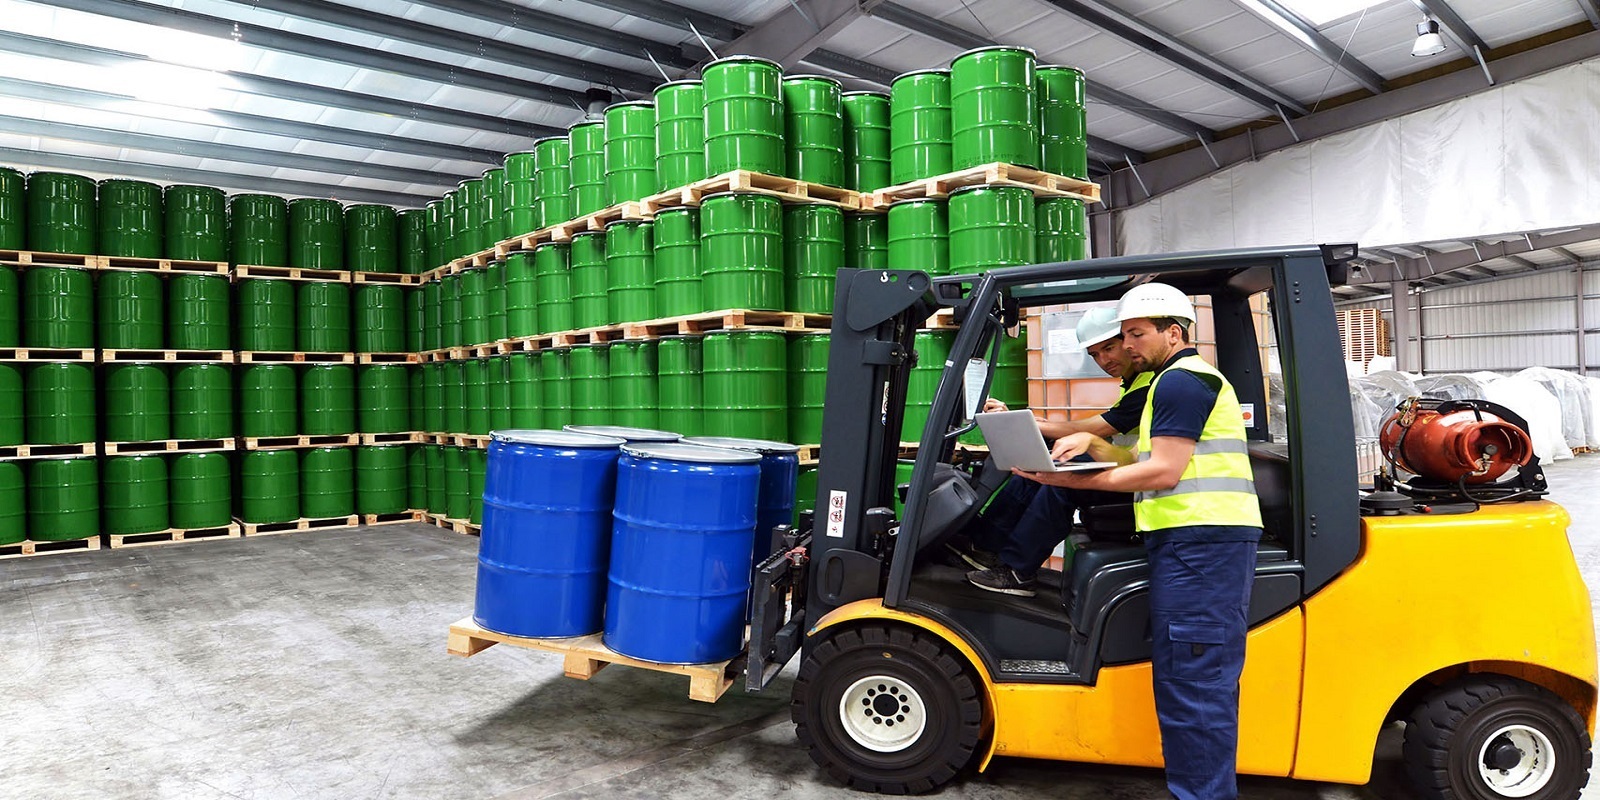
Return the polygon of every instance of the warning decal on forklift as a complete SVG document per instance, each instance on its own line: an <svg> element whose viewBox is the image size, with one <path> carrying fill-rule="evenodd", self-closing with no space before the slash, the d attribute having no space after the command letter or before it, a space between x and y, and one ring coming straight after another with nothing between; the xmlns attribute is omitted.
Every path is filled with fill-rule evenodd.
<svg viewBox="0 0 1600 800"><path fill-rule="evenodd" d="M826 527L826 535L835 538L844 538L844 523L847 504L847 493L839 490L830 490Z"/></svg>

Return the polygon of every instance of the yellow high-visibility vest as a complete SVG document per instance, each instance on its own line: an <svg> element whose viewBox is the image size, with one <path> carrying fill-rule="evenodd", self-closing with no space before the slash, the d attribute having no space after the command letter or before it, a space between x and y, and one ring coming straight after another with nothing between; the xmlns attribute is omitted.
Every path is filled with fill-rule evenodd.
<svg viewBox="0 0 1600 800"><path fill-rule="evenodd" d="M1135 493L1135 528L1142 533L1189 526L1208 525L1262 527L1262 520L1254 485L1241 407L1233 388L1221 373L1196 354L1179 359L1155 377L1142 415L1136 452L1138 461L1148 460L1151 454L1150 431L1155 393L1162 378L1174 370L1183 370L1215 378L1220 384L1215 404L1205 424L1192 456L1176 486L1168 489Z"/></svg>

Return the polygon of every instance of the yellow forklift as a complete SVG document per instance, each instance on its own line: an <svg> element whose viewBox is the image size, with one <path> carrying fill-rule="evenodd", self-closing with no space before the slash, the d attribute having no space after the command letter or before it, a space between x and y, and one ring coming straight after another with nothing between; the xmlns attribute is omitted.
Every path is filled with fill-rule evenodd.
<svg viewBox="0 0 1600 800"><path fill-rule="evenodd" d="M1568 514L1544 498L1545 480L1536 458L1495 478L1401 474L1366 492L1359 488L1348 390L1329 286L1344 282L1353 245L1125 257L1002 269L982 275L935 277L909 270L840 270L837 282L815 511L773 532L774 555L757 565L745 688L759 692L799 653L791 707L799 742L832 777L857 789L889 793L929 792L999 755L1146 767L1163 765L1151 679L1147 562L1127 505L1082 509L1087 538L1063 572L1041 571L1037 597L982 592L929 554L974 517L1007 476L986 461L962 461L954 449L986 394L1001 340L1029 308L1116 299L1131 286L1154 279L1211 302L1217 362L1253 415L1247 432L1264 527L1249 615L1251 628L1240 696L1239 773L1353 784L1369 781L1378 734L1390 721L1405 721L1404 760L1419 796L1438 800L1575 799L1587 782L1596 709L1596 651L1590 601L1567 538ZM915 329L939 308L952 308L959 326L906 487L894 479ZM1269 436L1269 394L1251 298L1266 293L1285 393L1279 437ZM1527 425L1504 409L1473 406L1462 413L1498 413L1509 425ZM896 488L905 493L904 513L895 515Z"/></svg>

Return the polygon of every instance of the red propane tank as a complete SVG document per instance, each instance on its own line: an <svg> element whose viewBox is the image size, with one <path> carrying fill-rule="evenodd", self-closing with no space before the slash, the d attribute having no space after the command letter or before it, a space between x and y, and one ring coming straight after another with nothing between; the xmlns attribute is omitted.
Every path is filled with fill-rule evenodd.
<svg viewBox="0 0 1600 800"><path fill-rule="evenodd" d="M1527 464L1533 453L1532 439L1523 428L1481 408L1448 402L1429 408L1414 399L1403 404L1383 425L1380 432L1380 445L1385 456L1395 466L1424 478L1454 483L1463 479L1470 484L1483 484L1496 481L1513 467Z"/></svg>

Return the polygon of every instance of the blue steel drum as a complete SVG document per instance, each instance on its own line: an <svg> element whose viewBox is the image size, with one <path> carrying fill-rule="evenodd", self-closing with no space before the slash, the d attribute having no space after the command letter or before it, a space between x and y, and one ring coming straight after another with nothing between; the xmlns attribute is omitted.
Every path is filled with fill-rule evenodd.
<svg viewBox="0 0 1600 800"><path fill-rule="evenodd" d="M771 532L774 526L793 524L799 468L798 446L791 444L769 440L706 436L685 438L683 443L753 452L761 455L757 518L753 547L753 564L759 563L771 554Z"/></svg>
<svg viewBox="0 0 1600 800"><path fill-rule="evenodd" d="M676 442L683 438L681 434L665 431L624 426L600 425L564 425L563 430L571 432L625 439L629 443L665 443Z"/></svg>
<svg viewBox="0 0 1600 800"><path fill-rule="evenodd" d="M488 452L474 619L484 629L524 637L570 637L595 633L603 628L612 507L621 439L546 430L510 430L493 433Z"/></svg>
<svg viewBox="0 0 1600 800"><path fill-rule="evenodd" d="M618 463L609 581L606 597L604 643L614 651L640 660L681 664L714 662L733 658L742 649L751 566L750 541L754 533L761 458L755 453L674 443L624 445Z"/></svg>

